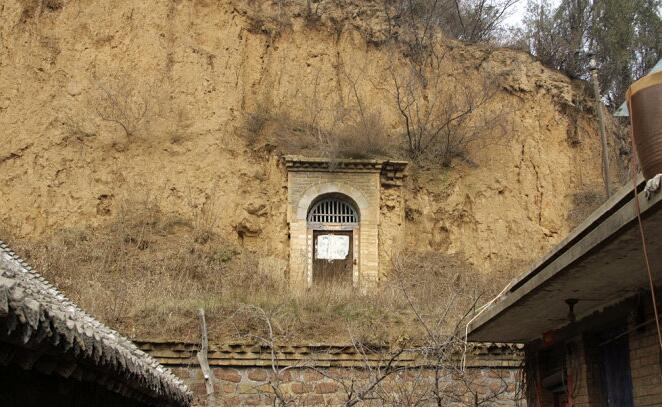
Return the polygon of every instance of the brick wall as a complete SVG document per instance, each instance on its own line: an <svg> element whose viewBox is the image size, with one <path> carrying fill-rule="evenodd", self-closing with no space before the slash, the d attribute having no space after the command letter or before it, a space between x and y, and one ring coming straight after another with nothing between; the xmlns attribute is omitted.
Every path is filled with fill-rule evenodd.
<svg viewBox="0 0 662 407"><path fill-rule="evenodd" d="M377 284L380 274L385 272L384 265L388 263L386 256L391 255L400 244L404 225L404 208L399 183L395 182L387 182L386 195L382 197L383 190L382 185L381 164L372 164L372 168L310 168L302 169L298 167L288 170L288 201L287 218L290 229L290 258L289 277L292 288L305 288L311 284L312 268L312 233L308 228L306 216L311 203L320 196L331 193L339 193L352 199L358 208L360 220L355 241L358 254L354 272L356 285L364 289L372 288Z"/></svg>
<svg viewBox="0 0 662 407"><path fill-rule="evenodd" d="M649 300L639 305L646 315L639 315L635 318L635 312L630 312L629 322L612 331L610 340L624 340L626 336L629 352L630 374L632 382L633 403L635 407L662 407L662 356ZM605 324L594 328L595 333L586 333L563 340L565 351L565 371L574 375L574 407L599 407L606 406L606 393L603 387L601 371L603 346L606 342L601 327L611 325ZM541 407L553 407L554 401L551 392L540 388ZM553 360L545 360L546 364L556 363L558 358L564 358L563 353L557 352ZM530 400L535 399L535 394L531 393ZM533 348L529 354L539 352ZM534 366L529 374L535 372ZM536 359L528 356L532 360ZM544 365L541 370L545 370Z"/></svg>
<svg viewBox="0 0 662 407"><path fill-rule="evenodd" d="M398 255L398 251L405 247L405 203L402 188L398 186L386 186L382 185L380 196L380 213L379 236L379 275L380 277L390 274L393 262L393 257Z"/></svg>
<svg viewBox="0 0 662 407"><path fill-rule="evenodd" d="M288 173L288 220L290 227L290 266L289 273L291 286L295 288L303 288L311 285L312 269L312 233L307 227L307 211L313 200L322 195L330 193L340 193L352 199L358 207L360 220L358 234L358 259L355 272L356 276L355 280L363 289L374 285L378 277L378 240L379 208L379 172L294 171Z"/></svg>
<svg viewBox="0 0 662 407"><path fill-rule="evenodd" d="M660 347L657 336L656 328L654 323L650 323L638 329L633 329L636 324L633 320L629 324L632 330L629 336L630 359L633 390L634 407L657 407L662 406L662 373ZM649 321L652 317L652 310L651 313L645 317ZM650 310L652 306L646 305L646 309Z"/></svg>
<svg viewBox="0 0 662 407"><path fill-rule="evenodd" d="M376 372L352 368L327 368L319 371L301 368L294 368L287 370L277 377L269 367L213 367L215 394L215 406L272 406L277 398L275 388L278 392L280 399L293 406L344 406L347 400L373 382L376 376ZM474 406L477 400L482 406L509 406L522 405L518 395L519 372L512 368L471 368L465 379L461 380L444 377L441 385L447 397L444 401L443 406ZM430 370L413 369L398 373L380 384L371 401L358 405L413 405L428 406L436 405L433 395L434 372ZM207 405L205 386L201 371L196 366L172 368L173 372L183 379L195 394L195 405Z"/></svg>
<svg viewBox="0 0 662 407"><path fill-rule="evenodd" d="M288 173L288 221L293 221L299 219L305 219L305 213L312 200L321 194L332 192L341 192L353 199L359 207L361 218L375 223L379 223L379 172L333 172L295 171Z"/></svg>
<svg viewBox="0 0 662 407"><path fill-rule="evenodd" d="M599 363L597 347L594 341L584 336L579 336L566 343L566 348L570 349L566 353L566 366L568 372L574 374L574 388L573 393L574 407L598 407L601 405L600 386L600 378Z"/></svg>

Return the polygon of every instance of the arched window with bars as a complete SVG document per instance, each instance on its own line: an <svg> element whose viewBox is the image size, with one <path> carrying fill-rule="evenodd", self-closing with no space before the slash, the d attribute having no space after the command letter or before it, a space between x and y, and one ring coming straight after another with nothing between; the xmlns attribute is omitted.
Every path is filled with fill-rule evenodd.
<svg viewBox="0 0 662 407"><path fill-rule="evenodd" d="M308 222L313 223L351 224L358 224L359 220L359 217L357 212L353 205L340 197L326 197L313 204L308 214Z"/></svg>
<svg viewBox="0 0 662 407"><path fill-rule="evenodd" d="M310 234L310 252L311 284L353 285L358 271L358 247L354 247L359 237L359 212L351 198L340 194L329 194L320 196L311 205L307 215L308 230Z"/></svg>

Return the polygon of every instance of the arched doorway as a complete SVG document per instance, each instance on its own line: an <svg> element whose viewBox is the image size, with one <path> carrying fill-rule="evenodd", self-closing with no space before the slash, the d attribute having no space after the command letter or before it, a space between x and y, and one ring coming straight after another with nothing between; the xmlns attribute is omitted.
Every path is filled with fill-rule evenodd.
<svg viewBox="0 0 662 407"><path fill-rule="evenodd" d="M393 161L341 159L332 161L320 158L296 156L285 156L285 164L288 172L287 187L287 208L286 215L289 231L289 266L287 270L287 278L292 288L305 289L313 286L314 235L327 234L322 232L344 232L351 237L351 251L345 260L352 259L352 286L366 292L378 284L382 268L388 273L387 263L380 260L400 247L398 242L404 235L404 200L401 189L406 163ZM354 222L348 219L341 203L339 218L323 219L333 208L321 204L313 211L315 205L328 198L336 198L350 206L354 213ZM382 201L382 191L388 191L388 201ZM309 217L310 213L319 211L317 218Z"/></svg>
<svg viewBox="0 0 662 407"><path fill-rule="evenodd" d="M309 235L312 235L312 243L309 256L312 260L312 285L320 285L351 286L356 284L358 273L358 251L360 215L357 205L346 195L336 193L320 195L311 203L307 216L307 226Z"/></svg>

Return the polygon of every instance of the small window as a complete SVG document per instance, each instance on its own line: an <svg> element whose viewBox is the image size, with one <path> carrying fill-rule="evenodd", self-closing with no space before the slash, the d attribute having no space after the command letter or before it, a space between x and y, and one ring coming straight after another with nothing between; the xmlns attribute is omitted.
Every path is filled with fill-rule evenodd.
<svg viewBox="0 0 662 407"><path fill-rule="evenodd" d="M327 198L319 201L313 206L308 215L308 222L319 223L336 223L341 224L354 223L358 223L358 216L356 211L352 205L342 199L336 198Z"/></svg>

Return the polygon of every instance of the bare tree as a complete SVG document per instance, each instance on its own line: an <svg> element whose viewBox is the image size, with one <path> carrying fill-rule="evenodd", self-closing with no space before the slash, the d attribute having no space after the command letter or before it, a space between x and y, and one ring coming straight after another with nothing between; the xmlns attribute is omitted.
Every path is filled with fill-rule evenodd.
<svg viewBox="0 0 662 407"><path fill-rule="evenodd" d="M381 384L389 377L404 369L398 362L405 349L398 348L392 351L381 349L377 352L372 348L356 340L352 340L353 347L363 358L362 370L368 373L367 375L344 375L340 377L332 374L311 364L305 364L284 366L280 358L278 342L284 338L275 331L271 315L259 307L252 305L246 305L237 311L242 314L242 319L247 318L261 320L265 325L264 334L247 333L243 336L256 341L269 350L271 374L266 381L273 394L273 406L297 406L306 403L301 395L297 395L286 392L284 387L283 378L288 370L295 369L301 369L313 371L339 385L345 397L344 407L354 406L368 400L378 399L377 394ZM369 354L376 354L380 356L378 362L369 358Z"/></svg>
<svg viewBox="0 0 662 407"><path fill-rule="evenodd" d="M503 122L503 111L491 112L484 108L495 96L498 90L490 78L485 78L480 85L464 84L460 85L437 69L429 69L427 73L423 74L413 67L408 75L401 76L391 68L394 98L403 123L408 152L413 159L429 157L445 166L449 166L453 158L464 155L469 145L498 130ZM438 62L433 66L440 66Z"/></svg>
<svg viewBox="0 0 662 407"><path fill-rule="evenodd" d="M454 0L455 19L458 23L453 26L457 28L453 34L459 39L472 42L491 41L498 35L500 25L511 9L520 0Z"/></svg>
<svg viewBox="0 0 662 407"><path fill-rule="evenodd" d="M97 90L95 99L92 101L93 107L100 118L105 121L113 123L121 127L128 139L132 139L145 123L149 106L148 101L144 94L140 92L130 80L127 79L118 81L111 85L97 81L96 86Z"/></svg>
<svg viewBox="0 0 662 407"><path fill-rule="evenodd" d="M446 304L425 317L417 305L420 301L412 298L408 283L397 277L406 274L404 269L408 263L400 257L393 259L395 281L416 319L427 333L426 340L415 350L425 361L423 366L434 371L434 379L427 398L439 407L455 403L469 407L492 406L504 401L508 396L512 386L503 376L498 376L499 386L492 386L486 390L479 375L466 369L463 363L459 363L459 357L464 361L467 345L461 335L460 328L475 311L476 305L485 293L469 289L456 281L449 284L446 295Z"/></svg>
<svg viewBox="0 0 662 407"><path fill-rule="evenodd" d="M411 40L415 50L425 50L436 33L440 32L457 39L470 42L489 41L495 39L499 36L501 25L511 9L519 0L432 0L428 1L406 0L394 0L395 14L402 20L407 35ZM395 17L389 16L389 22Z"/></svg>
<svg viewBox="0 0 662 407"><path fill-rule="evenodd" d="M469 288L455 277L447 279L447 289L442 294L446 300L444 304L432 310L421 308L420 304L425 304L424 299L414 297L413 284L425 284L425 281L414 281L415 277L403 270L408 264L405 259L395 258L393 262L395 270L392 277L392 284L403 296L410 312L422 327L426 335L421 341L414 344L405 342L388 345L370 345L359 339L348 325L348 337L355 354L359 355L357 367L343 371L342 376L335 371L319 368L313 363L284 367L280 357L279 344L288 335L273 326L272 316L257 306L246 306L243 310L253 316L242 315L242 320L262 320L261 334L248 334L267 348L271 356L272 374L268 380L270 388L269 394L275 406L294 406L306 403L305 396L289 394L281 379L285 371L292 368L314 371L323 377L325 381L336 383L342 395L342 406L353 406L373 403L377 405L394 406L440 406L454 405L470 407L491 407L515 401L514 383L510 371L503 374L472 368L465 368L461 362L467 347L460 333L460 328L474 312L476 304L484 295Z"/></svg>

